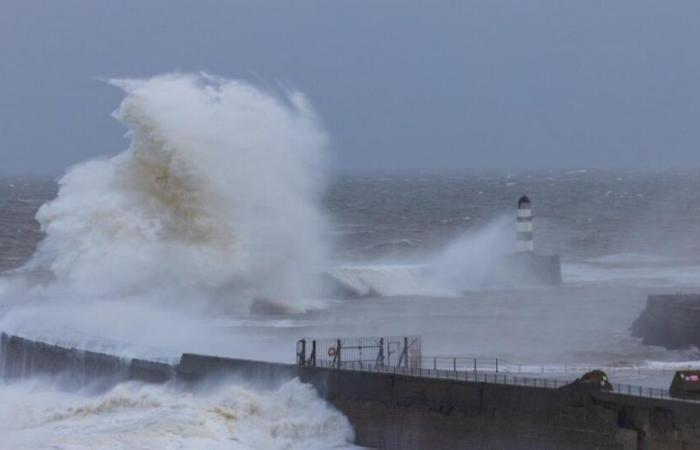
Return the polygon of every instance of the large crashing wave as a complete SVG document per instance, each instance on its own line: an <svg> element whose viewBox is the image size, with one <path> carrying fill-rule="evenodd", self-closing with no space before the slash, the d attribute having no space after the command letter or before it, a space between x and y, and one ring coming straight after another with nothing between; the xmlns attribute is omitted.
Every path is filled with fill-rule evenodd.
<svg viewBox="0 0 700 450"><path fill-rule="evenodd" d="M55 274L57 285L79 293L98 295L157 293L169 296L200 295L204 292L215 297L265 298L297 310L319 305L311 299L310 273L318 272L326 255L320 239L325 224L319 207L327 140L307 99L296 91L278 97L242 81L221 79L205 75L172 74L147 79L110 81L127 94L114 116L128 127L129 149L109 159L95 160L74 166L61 180L57 198L41 207L37 217L46 236L31 264L47 267Z"/></svg>

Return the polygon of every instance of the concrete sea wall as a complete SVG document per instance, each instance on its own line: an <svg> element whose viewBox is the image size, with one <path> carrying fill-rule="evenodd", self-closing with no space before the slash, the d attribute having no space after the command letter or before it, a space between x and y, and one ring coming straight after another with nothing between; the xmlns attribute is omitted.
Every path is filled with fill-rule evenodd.
<svg viewBox="0 0 700 450"><path fill-rule="evenodd" d="M126 359L111 355L71 348L66 348L2 333L0 337L0 377L5 380L9 380L48 375L61 377L64 384L78 386L91 385L108 388L118 382L132 380L158 383L167 381L175 376L175 368L168 364L136 359Z"/></svg>
<svg viewBox="0 0 700 450"><path fill-rule="evenodd" d="M700 404L668 400L648 399L596 391L581 385L552 389L418 377L388 373L376 373L271 363L200 355L184 354L177 365L128 360L109 355L63 348L3 334L0 361L3 378L14 378L43 374L72 377L77 380L102 379L105 385L131 379L155 382L197 383L208 378L231 375L271 385L296 377L314 386L323 397L346 415L355 429L357 444L374 448L399 449L451 448L498 449L700 449Z"/></svg>

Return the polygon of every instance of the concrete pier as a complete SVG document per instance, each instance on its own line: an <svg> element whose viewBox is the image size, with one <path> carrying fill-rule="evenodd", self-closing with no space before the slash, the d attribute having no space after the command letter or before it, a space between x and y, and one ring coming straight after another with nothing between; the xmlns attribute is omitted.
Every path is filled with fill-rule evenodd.
<svg viewBox="0 0 700 450"><path fill-rule="evenodd" d="M295 377L314 386L320 395L346 415L355 429L357 444L374 448L397 449L453 448L488 449L700 449L700 403L641 397L599 391L579 383L557 388L515 385L421 376L412 369L383 368L382 373L371 367L355 370L272 363L184 353L177 365L119 358L115 356L64 348L3 334L0 361L3 377L7 379L37 375L76 377L82 382L88 379L103 380L105 385L131 379L155 382L197 383L210 377L235 376L272 386Z"/></svg>

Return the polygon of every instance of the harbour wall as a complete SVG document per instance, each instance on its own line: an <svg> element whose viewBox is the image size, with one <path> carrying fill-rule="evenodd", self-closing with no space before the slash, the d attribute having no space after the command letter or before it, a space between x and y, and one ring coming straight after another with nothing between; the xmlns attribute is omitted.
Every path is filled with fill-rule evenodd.
<svg viewBox="0 0 700 450"><path fill-rule="evenodd" d="M581 384L555 389L471 382L449 379L426 378L399 374L342 370L187 354L183 354L178 364L157 363L59 347L3 334L1 338L0 372L5 379L42 375L60 376L80 384L88 381L107 387L124 379L151 382L197 383L213 377L232 376L248 379L270 386L295 377L314 386L320 395L346 415L355 429L356 443L367 447L393 449L456 448L491 449L700 449L700 404L643 398L597 391Z"/></svg>
<svg viewBox="0 0 700 450"><path fill-rule="evenodd" d="M661 346L671 349L683 348L693 346L700 347L700 294L677 294L675 295L649 295L645 308L632 326L632 334L643 339L644 344Z"/></svg>

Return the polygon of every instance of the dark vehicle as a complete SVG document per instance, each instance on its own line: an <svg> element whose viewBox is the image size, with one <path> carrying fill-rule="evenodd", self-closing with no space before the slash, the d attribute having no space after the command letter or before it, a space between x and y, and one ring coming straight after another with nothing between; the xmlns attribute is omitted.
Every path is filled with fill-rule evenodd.
<svg viewBox="0 0 700 450"><path fill-rule="evenodd" d="M671 395L675 397L688 397L700 399L700 370L678 370L673 379L669 390Z"/></svg>

